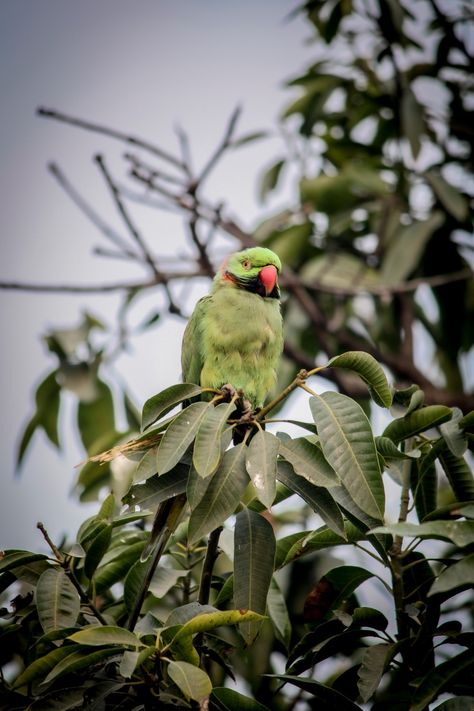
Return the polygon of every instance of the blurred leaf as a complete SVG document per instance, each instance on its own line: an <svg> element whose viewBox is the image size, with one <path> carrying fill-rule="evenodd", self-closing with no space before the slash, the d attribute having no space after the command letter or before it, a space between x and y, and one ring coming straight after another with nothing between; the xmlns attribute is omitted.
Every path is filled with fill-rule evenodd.
<svg viewBox="0 0 474 711"><path fill-rule="evenodd" d="M166 431L161 441L158 449L156 462L158 471L160 476L175 467L194 439L209 409L213 407L212 403L196 402L185 408L173 421Z"/></svg>
<svg viewBox="0 0 474 711"><path fill-rule="evenodd" d="M447 567L442 571L433 584L428 594L429 596L468 586L472 588L474 585L474 554L471 554Z"/></svg>
<svg viewBox="0 0 474 711"><path fill-rule="evenodd" d="M268 590L272 579L275 550L275 537L271 524L262 516L248 509L244 509L236 517L234 540L234 603L236 608L253 611L261 614L265 613ZM241 632L247 644L251 644L257 635L260 626L258 622L249 622L241 625Z"/></svg>
<svg viewBox="0 0 474 711"><path fill-rule="evenodd" d="M464 458L465 457L455 457L449 449L446 447L439 451L438 457L452 489L458 501L467 501L474 500L474 479L472 470Z"/></svg>
<svg viewBox="0 0 474 711"><path fill-rule="evenodd" d="M418 266L423 255L425 248L433 233L443 224L445 217L441 211L434 211L426 221L416 221L407 226L401 226L388 248L383 260L381 274L383 281L388 285L398 285L407 279Z"/></svg>
<svg viewBox="0 0 474 711"><path fill-rule="evenodd" d="M418 409L403 417L394 420L384 429L383 436L389 438L396 443L414 436L415 435L437 426L451 419L452 415L452 409L443 405L429 405Z"/></svg>
<svg viewBox="0 0 474 711"><path fill-rule="evenodd" d="M435 510L437 506L438 484L438 477L434 461L427 461L421 460L412 463L410 470L410 484L417 513L418 519L421 522L427 516Z"/></svg>
<svg viewBox="0 0 474 711"><path fill-rule="evenodd" d="M46 633L50 631L74 625L78 617L80 608L80 601L79 594L62 569L52 568L47 570L41 575L36 588L36 602L39 620L43 629Z"/></svg>
<svg viewBox="0 0 474 711"><path fill-rule="evenodd" d="M212 691L212 683L208 675L202 670L195 666L184 661L171 661L168 665L168 672L169 676L188 699L192 699L199 702L204 700Z"/></svg>
<svg viewBox="0 0 474 711"><path fill-rule="evenodd" d="M15 680L13 684L13 688L20 688L29 684L39 679L45 678L50 671L55 667L57 663L69 655L74 650L69 647L61 647L52 650L43 656L41 656L28 665Z"/></svg>
<svg viewBox="0 0 474 711"><path fill-rule="evenodd" d="M181 383L169 387L146 401L143 407L142 418L142 429L143 431L172 409L177 405L183 401L198 395L202 392L201 386L187 383Z"/></svg>
<svg viewBox="0 0 474 711"><path fill-rule="evenodd" d="M136 647L144 645L134 633L122 627L106 625L92 625L84 628L68 637L72 641L82 645L93 646L100 646L116 644L122 646L129 646Z"/></svg>
<svg viewBox="0 0 474 711"><path fill-rule="evenodd" d="M96 380L97 397L91 401L80 401L78 405L77 416L77 420L78 428L84 447L89 454L93 454L93 446L98 439L107 434L115 431L115 424L114 407L112 393L108 385L98 378Z"/></svg>
<svg viewBox="0 0 474 711"><path fill-rule="evenodd" d="M84 563L84 572L87 577L91 579L110 544L112 535L112 524L107 524L94 538L90 544L87 551Z"/></svg>
<svg viewBox="0 0 474 711"><path fill-rule="evenodd" d="M413 157L417 159L421 146L421 139L424 134L425 126L423 116L423 110L421 106L418 102L410 86L406 86L403 91L401 101L400 111L401 123L403 132L408 139Z"/></svg>
<svg viewBox="0 0 474 711"><path fill-rule="evenodd" d="M409 711L422 711L449 685L451 681L462 674L468 673L474 665L474 649L472 648L462 652L454 657L437 665L434 669L424 676L414 693L411 706Z"/></svg>
<svg viewBox="0 0 474 711"><path fill-rule="evenodd" d="M349 351L331 358L328 362L326 367L336 367L349 369L359 374L362 379L368 384L370 393L375 402L382 407L390 407L392 403L392 395L391 390L384 372L381 366L370 354L360 351Z"/></svg>
<svg viewBox="0 0 474 711"><path fill-rule="evenodd" d="M285 160L279 160L271 165L263 175L260 182L259 195L260 200L264 201L268 194L276 188L282 170L285 164Z"/></svg>
<svg viewBox="0 0 474 711"><path fill-rule="evenodd" d="M224 522L236 509L248 483L249 479L245 466L245 459L248 448L242 443L232 448L225 453L221 463L211 479L204 496L191 513L188 536L190 544L198 542L205 535L224 523Z"/></svg>
<svg viewBox="0 0 474 711"><path fill-rule="evenodd" d="M36 414L37 426L41 426L50 441L55 447L59 447L58 422L59 409L60 405L60 387L57 381L57 376L58 370L53 370L39 385L36 392Z"/></svg>
<svg viewBox="0 0 474 711"><path fill-rule="evenodd" d="M343 518L339 508L332 497L329 491L324 487L314 485L306 479L300 476L293 471L292 467L284 462L280 462L278 466L277 479L292 491L298 494L316 513L320 515L329 528L339 535L345 537L344 527Z"/></svg>
<svg viewBox="0 0 474 711"><path fill-rule="evenodd" d="M387 666L396 648L395 644L384 644L376 644L368 647L364 650L361 663L357 673L359 678L358 684L358 688L362 702L366 704L378 688L382 677Z"/></svg>
<svg viewBox="0 0 474 711"><path fill-rule="evenodd" d="M210 697L210 707L211 711L270 711L270 709L259 702L240 693L231 689L223 687L214 687Z"/></svg>
<svg viewBox="0 0 474 711"><path fill-rule="evenodd" d="M259 430L253 438L247 448L246 467L248 473L254 485L258 499L268 508L270 508L274 500L276 492L276 477L277 459L280 443L277 437L263 430Z"/></svg>
<svg viewBox="0 0 474 711"><path fill-rule="evenodd" d="M235 409L235 403L224 403L208 409L197 433L193 451L193 463L197 472L204 478L213 473L217 467L220 461L222 448L221 443L222 433L227 421L231 414Z"/></svg>
<svg viewBox="0 0 474 711"><path fill-rule="evenodd" d="M277 636L287 650L289 649L291 637L292 629L285 598L275 578L272 578L267 598L268 614L273 624Z"/></svg>
<svg viewBox="0 0 474 711"><path fill-rule="evenodd" d="M380 520L383 519L384 505L384 492L374 439L369 421L361 408L356 402L345 396L335 392L327 392L319 396L310 398L310 406L318 431L324 455L358 506L369 515Z"/></svg>
<svg viewBox="0 0 474 711"><path fill-rule="evenodd" d="M59 677L76 672L80 670L94 665L104 661L111 656L117 654L117 647L106 648L91 652L90 647L79 645L76 647L67 647L72 651L65 658L59 661L46 677L43 683L48 684Z"/></svg>
<svg viewBox="0 0 474 711"><path fill-rule="evenodd" d="M290 683L298 687L311 694L319 703L321 708L336 709L339 711L361 711L361 707L349 700L346 696L330 687L312 679L304 678L287 674L275 674L270 676L277 678L286 683Z"/></svg>
<svg viewBox="0 0 474 711"><path fill-rule="evenodd" d="M453 412L452 418L447 422L440 425L440 431L451 453L456 457L462 457L467 449L467 438L459 423L463 418L463 412L458 408L453 408L452 412Z"/></svg>
<svg viewBox="0 0 474 711"><path fill-rule="evenodd" d="M441 174L432 170L428 170L424 175L433 190L436 196L447 211L460 222L464 222L468 215L469 211L469 206L467 201L463 195L455 188L443 178Z"/></svg>
<svg viewBox="0 0 474 711"><path fill-rule="evenodd" d="M16 459L16 468L18 469L21 465L23 461L26 452L31 440L35 432L39 425L36 412L28 422L24 430L19 443L18 448Z"/></svg>

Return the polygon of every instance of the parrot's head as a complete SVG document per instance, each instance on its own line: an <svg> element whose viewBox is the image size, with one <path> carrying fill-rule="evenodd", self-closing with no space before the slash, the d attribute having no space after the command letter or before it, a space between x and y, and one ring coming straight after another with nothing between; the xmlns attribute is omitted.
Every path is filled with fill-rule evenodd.
<svg viewBox="0 0 474 711"><path fill-rule="evenodd" d="M233 254L225 260L216 276L216 281L222 283L228 283L234 286L257 294L263 297L276 298L280 297L278 282L278 275L281 270L281 263L279 257L270 249L262 247L252 247Z"/></svg>

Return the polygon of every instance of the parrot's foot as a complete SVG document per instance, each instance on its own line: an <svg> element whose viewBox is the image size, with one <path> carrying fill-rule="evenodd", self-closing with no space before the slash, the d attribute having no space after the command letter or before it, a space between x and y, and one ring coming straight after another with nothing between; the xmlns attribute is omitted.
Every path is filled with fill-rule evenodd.
<svg viewBox="0 0 474 711"><path fill-rule="evenodd" d="M240 422L245 423L253 421L255 413L250 402L246 398L241 400L242 405L241 412L241 416L239 419Z"/></svg>
<svg viewBox="0 0 474 711"><path fill-rule="evenodd" d="M224 401L229 402L233 399L237 392L233 385L229 383L223 385L220 389L220 391L224 400Z"/></svg>

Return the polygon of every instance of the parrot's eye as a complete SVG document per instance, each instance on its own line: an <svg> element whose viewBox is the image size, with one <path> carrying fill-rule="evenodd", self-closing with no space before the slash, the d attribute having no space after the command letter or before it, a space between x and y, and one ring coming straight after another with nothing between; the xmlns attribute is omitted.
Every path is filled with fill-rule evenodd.
<svg viewBox="0 0 474 711"><path fill-rule="evenodd" d="M246 259L242 262L242 267L246 270L252 269L251 268L251 264L250 260Z"/></svg>

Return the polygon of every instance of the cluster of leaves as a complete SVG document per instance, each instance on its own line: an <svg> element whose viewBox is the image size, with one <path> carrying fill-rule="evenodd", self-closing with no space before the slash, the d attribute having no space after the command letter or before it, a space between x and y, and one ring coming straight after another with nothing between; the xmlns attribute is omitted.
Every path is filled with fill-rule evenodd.
<svg viewBox="0 0 474 711"><path fill-rule="evenodd" d="M410 332L415 327L424 333L448 391L462 393L466 383L459 359L474 345L473 282L468 260L472 253L472 53L460 30L470 22L454 15L463 9L454 5L443 12L434 0L414 4L379 0L370 4L339 0L309 0L298 11L305 13L315 33L315 61L308 69L288 83L300 93L284 112L284 123L298 131L300 143L292 141L290 156L279 157L263 177L261 191L264 198L300 165L298 180L300 203L297 208L269 216L256 230L255 238L276 251L318 295L322 324L318 331L300 303L288 302L289 339L311 357L321 352L337 353L347 349L357 336L362 350L370 351L374 342L400 380L418 383L428 394L428 387L415 373ZM436 307L429 309L429 301L416 298L416 283L423 282L428 286L436 274L431 290ZM363 301L352 298L364 293ZM405 355L397 362L396 353Z"/></svg>
<svg viewBox="0 0 474 711"><path fill-rule="evenodd" d="M360 703L372 702L372 707L424 709L444 691L457 698L442 704L446 711L470 695L465 673L474 663L472 632L462 630L470 618L452 599L474 584L474 480L464 454L471 443L474 414L443 406L425 406L418 387L392 391L380 366L368 353L348 352L330 360L324 368L342 368L363 378L376 405L388 409L394 404L404 413L389 422L381 436L375 436L361 405L336 391L318 394L309 388L310 373L300 373L292 386L308 391L312 421L296 423L310 433L300 438L264 430L265 417L254 419L251 442L230 446L234 402L193 402L169 417L175 406L201 394L199 385L174 384L145 403L142 415L143 435L97 458L129 457L135 472L121 511L112 493L104 500L97 515L82 523L75 541L55 546L40 523L52 554L7 550L0 561L0 589L17 595L1 612L2 702L7 709L98 709L197 708L206 701L212 709L291 709L297 693L301 702L358 710ZM172 535L156 570L152 556L142 556L152 534L142 525L157 509L172 502L178 503L185 516L172 522ZM375 566L337 565L319 576L314 568L318 552L363 544ZM294 494L308 507L298 517L316 513L324 525L286 532ZM361 604L356 595L371 579L386 590L387 610L383 612ZM384 523L386 489L394 478L400 487L400 522ZM304 599L293 600L291 585L306 560L310 577ZM247 680L253 699L229 688L236 677ZM273 650L286 659L286 672L274 667ZM430 547L439 539L449 545L433 558ZM440 501L440 467L450 492ZM333 669L328 676L323 661L333 659ZM409 500L419 521L407 516Z"/></svg>

